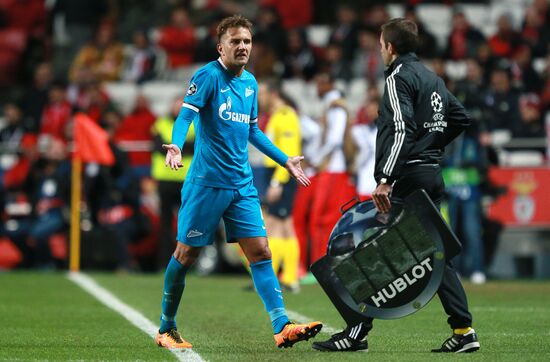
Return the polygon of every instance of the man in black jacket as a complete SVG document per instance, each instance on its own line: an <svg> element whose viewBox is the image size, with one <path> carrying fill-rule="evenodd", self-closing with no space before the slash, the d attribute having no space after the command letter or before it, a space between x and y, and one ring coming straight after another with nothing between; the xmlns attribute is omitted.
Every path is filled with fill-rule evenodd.
<svg viewBox="0 0 550 362"><path fill-rule="evenodd" d="M409 20L399 18L390 21L383 25L380 40L382 58L387 67L385 90L377 122L378 129L376 151L375 176L378 186L372 195L374 203L379 212L386 213L392 207L391 202L398 203L414 191L423 188L435 204L439 205L443 197L444 185L439 164L443 155L444 148L470 124L470 120L464 108L446 88L442 80L420 63L414 52L418 42L417 27L415 23ZM472 320L464 290L452 264L448 261L438 293L445 312L449 315L448 322L453 330L453 335L445 341L441 347L431 352L474 352L480 347L475 331L471 328ZM327 341L314 343L313 348L324 351L368 351L366 336L372 327L372 318L355 326L349 326L343 331L334 335Z"/></svg>

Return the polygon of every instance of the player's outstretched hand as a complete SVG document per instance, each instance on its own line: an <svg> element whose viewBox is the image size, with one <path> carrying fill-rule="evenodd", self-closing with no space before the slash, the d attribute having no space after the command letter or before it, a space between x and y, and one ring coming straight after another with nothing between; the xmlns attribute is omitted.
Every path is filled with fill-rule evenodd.
<svg viewBox="0 0 550 362"><path fill-rule="evenodd" d="M182 157L180 148L177 145L173 144L163 144L162 147L167 151L165 161L165 166L169 167L174 170L178 170L179 167L183 167L182 163Z"/></svg>
<svg viewBox="0 0 550 362"><path fill-rule="evenodd" d="M311 182L305 174L302 168L300 163L304 158L304 156L295 156L293 157L289 157L285 165L285 167L292 177L294 177L300 185L308 187L311 183Z"/></svg>

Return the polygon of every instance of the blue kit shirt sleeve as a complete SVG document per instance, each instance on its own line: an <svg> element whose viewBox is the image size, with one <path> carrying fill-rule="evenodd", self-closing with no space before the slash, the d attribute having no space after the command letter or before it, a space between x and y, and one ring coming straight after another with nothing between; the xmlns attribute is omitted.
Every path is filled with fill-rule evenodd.
<svg viewBox="0 0 550 362"><path fill-rule="evenodd" d="M250 123L249 138L249 142L253 145L259 150L267 156L276 162L280 165L284 167L289 157L284 153L270 141L268 137L258 128L257 119L255 121Z"/></svg>
<svg viewBox="0 0 550 362"><path fill-rule="evenodd" d="M190 125L200 111L200 109L204 107L210 99L212 95L213 83L211 74L204 67L199 69L192 78L186 93L182 107L175 122L172 132L172 143L178 145L179 149L183 149L184 142Z"/></svg>
<svg viewBox="0 0 550 362"><path fill-rule="evenodd" d="M188 107L186 107L184 103L177 117L172 130L172 144L176 144L182 151L184 144L190 125L194 119L197 114L197 112Z"/></svg>
<svg viewBox="0 0 550 362"><path fill-rule="evenodd" d="M184 99L184 103L193 107L196 108L196 113L207 104L210 100L212 96L214 87L213 76L205 66L197 71L190 81L189 87L187 91Z"/></svg>

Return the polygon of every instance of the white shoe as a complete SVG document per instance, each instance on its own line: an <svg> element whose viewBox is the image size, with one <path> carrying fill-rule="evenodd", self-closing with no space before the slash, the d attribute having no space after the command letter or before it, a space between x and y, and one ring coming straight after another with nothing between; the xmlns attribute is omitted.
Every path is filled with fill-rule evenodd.
<svg viewBox="0 0 550 362"><path fill-rule="evenodd" d="M484 273L479 271L478 271L471 273L470 279L473 284L484 284L486 281L486 277Z"/></svg>

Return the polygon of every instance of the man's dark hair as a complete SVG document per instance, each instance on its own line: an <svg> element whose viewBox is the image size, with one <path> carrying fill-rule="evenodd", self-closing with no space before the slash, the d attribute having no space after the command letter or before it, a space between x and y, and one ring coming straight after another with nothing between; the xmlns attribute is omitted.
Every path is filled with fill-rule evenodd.
<svg viewBox="0 0 550 362"><path fill-rule="evenodd" d="M233 28L238 28L242 27L248 29L252 35L252 29L253 25L248 19L241 15L232 15L234 16L227 17L221 20L221 21L217 27L217 34L218 42L220 42L222 36L226 33L228 29Z"/></svg>
<svg viewBox="0 0 550 362"><path fill-rule="evenodd" d="M387 22L381 26L382 36L385 43L391 43L396 53L400 55L416 51L418 44L418 30L417 26L413 21L403 18L396 18Z"/></svg>

